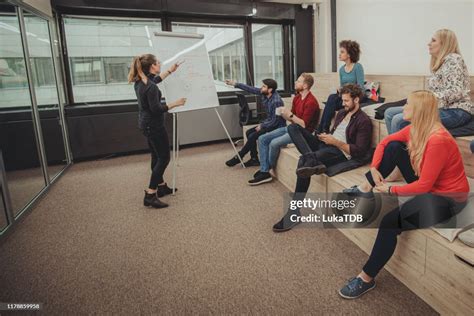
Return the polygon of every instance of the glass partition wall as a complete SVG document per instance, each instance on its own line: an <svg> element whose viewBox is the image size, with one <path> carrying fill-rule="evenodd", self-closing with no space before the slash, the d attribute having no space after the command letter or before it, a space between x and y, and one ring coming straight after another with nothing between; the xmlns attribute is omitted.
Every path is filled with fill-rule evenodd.
<svg viewBox="0 0 474 316"><path fill-rule="evenodd" d="M40 122L40 126L43 136L44 150L46 158L48 175L51 181L67 164L66 149L61 127L58 88L55 71L49 24L47 20L33 15L32 13L24 12L24 22L27 39L27 44L29 59L30 61L34 60L37 62L31 63L32 81L32 88L36 97L36 104L39 112Z"/></svg>
<svg viewBox="0 0 474 316"><path fill-rule="evenodd" d="M0 4L0 157L0 180L0 234L13 224L53 182L71 162L64 113L64 92L61 73L58 69L59 51L58 42L52 18L37 15L13 4Z"/></svg>

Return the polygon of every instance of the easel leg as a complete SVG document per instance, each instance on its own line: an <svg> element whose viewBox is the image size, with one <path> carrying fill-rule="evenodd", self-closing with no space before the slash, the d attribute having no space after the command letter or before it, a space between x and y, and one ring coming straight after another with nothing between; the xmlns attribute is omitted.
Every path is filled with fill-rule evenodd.
<svg viewBox="0 0 474 316"><path fill-rule="evenodd" d="M173 161L173 171L172 190L172 195L175 195L176 181L176 137L176 113L173 113L173 149L172 153L173 153L172 157Z"/></svg>
<svg viewBox="0 0 474 316"><path fill-rule="evenodd" d="M179 113L176 113L176 149L177 147L176 155L177 165L179 168L179 152L180 148L179 133L179 117Z"/></svg>
<svg viewBox="0 0 474 316"><path fill-rule="evenodd" d="M220 121L220 122L224 129L231 144L237 156L238 157L243 168L246 168L241 157L240 156L232 140L230 135L227 130L225 125L218 111L217 112L217 108L215 108L215 111Z"/></svg>

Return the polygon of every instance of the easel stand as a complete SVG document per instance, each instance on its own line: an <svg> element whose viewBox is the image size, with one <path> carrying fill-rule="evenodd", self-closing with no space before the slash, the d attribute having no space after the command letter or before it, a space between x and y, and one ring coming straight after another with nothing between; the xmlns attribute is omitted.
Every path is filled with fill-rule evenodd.
<svg viewBox="0 0 474 316"><path fill-rule="evenodd" d="M173 113L173 147L172 154L173 166L172 195L175 195L176 181L176 171L178 163L179 148L177 123L177 119L178 113ZM246 168L241 157L240 156L225 125L219 113L215 107L215 112L227 136L229 141L233 148L236 155L239 159L242 167Z"/></svg>

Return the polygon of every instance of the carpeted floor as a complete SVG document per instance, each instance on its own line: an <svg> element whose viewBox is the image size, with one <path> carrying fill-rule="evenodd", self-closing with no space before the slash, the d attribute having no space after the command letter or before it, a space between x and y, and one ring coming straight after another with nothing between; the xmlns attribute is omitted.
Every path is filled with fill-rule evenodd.
<svg viewBox="0 0 474 316"><path fill-rule="evenodd" d="M26 205L43 190L46 185L42 171L40 167L34 168L20 170L8 171L6 174L7 181L14 215L16 216L19 212L23 210ZM48 165L48 171L50 178L54 178L60 171L65 168L65 165Z"/></svg>
<svg viewBox="0 0 474 316"><path fill-rule="evenodd" d="M149 155L140 155L74 164L29 215L0 245L0 302L41 302L47 314L129 314L133 313L204 314L437 314L430 307L386 271L380 273L377 289L355 301L342 300L336 292L347 279L357 273L368 256L336 230L298 228L283 234L274 234L270 228L281 217L285 188L278 182L252 188L245 183L257 169L227 168L223 162L233 155L230 144L217 144L181 150L178 180L179 191L176 196L164 198L172 206L161 210L144 208L141 203L149 174ZM172 179L169 167L166 179Z"/></svg>

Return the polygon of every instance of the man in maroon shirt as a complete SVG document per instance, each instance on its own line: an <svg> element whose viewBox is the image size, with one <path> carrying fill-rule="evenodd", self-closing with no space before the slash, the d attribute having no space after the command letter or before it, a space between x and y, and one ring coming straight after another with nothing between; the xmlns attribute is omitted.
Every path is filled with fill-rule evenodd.
<svg viewBox="0 0 474 316"><path fill-rule="evenodd" d="M289 122L300 126L311 133L314 131L318 121L320 109L318 101L310 91L314 81L313 77L310 74L302 73L295 83L295 89L298 94L294 97L291 111L282 107L279 114ZM248 181L250 185L257 185L272 181L272 177L269 172L271 168L275 168L276 162L281 148L293 142L292 141L287 130L287 125L259 137L258 141L259 149L260 170L255 173L254 178Z"/></svg>
<svg viewBox="0 0 474 316"><path fill-rule="evenodd" d="M287 127L292 140L300 153L302 154L298 162L298 166L296 171L297 179L293 200L303 200L309 188L312 174L323 174L328 167L351 160L358 160L363 161L370 159L371 153L370 149L372 134L372 124L370 119L360 108L359 102L363 96L363 90L356 84L346 84L341 89L341 96L343 101L344 109L338 112L335 122L330 134L325 133L314 135L297 125L293 124ZM289 208L287 212L280 221L273 226L273 232L282 232L287 231L299 223L292 220L294 215L300 216L300 208L294 209Z"/></svg>

